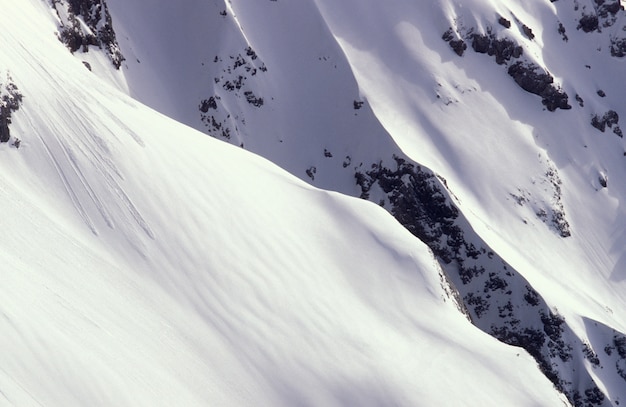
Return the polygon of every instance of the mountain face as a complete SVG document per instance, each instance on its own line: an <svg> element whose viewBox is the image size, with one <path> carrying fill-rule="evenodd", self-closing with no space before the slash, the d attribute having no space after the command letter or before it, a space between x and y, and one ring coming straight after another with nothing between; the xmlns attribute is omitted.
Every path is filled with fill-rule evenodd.
<svg viewBox="0 0 626 407"><path fill-rule="evenodd" d="M618 405L626 400L626 316L623 187L626 155L619 118L626 113L621 78L626 50L626 14L619 0L566 0L533 2L447 1L220 1L26 0L5 6L0 54L0 134L3 175L5 291L0 305L7 334L0 388L8 404L223 405Z"/></svg>

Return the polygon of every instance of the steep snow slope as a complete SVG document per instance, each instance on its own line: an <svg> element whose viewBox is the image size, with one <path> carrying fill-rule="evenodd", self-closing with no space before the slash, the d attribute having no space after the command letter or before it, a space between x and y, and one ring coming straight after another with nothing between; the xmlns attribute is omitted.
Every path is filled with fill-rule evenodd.
<svg viewBox="0 0 626 407"><path fill-rule="evenodd" d="M626 332L623 264L622 185L613 181L623 174L623 145L618 117L623 113L622 84L616 80L622 68L624 14L618 1L497 2L477 0L465 2L366 1L252 2L243 0L184 3L186 7L108 0L127 63L121 68L131 95L169 115L211 135L255 151L317 186L367 198L384 206L411 231L429 245L456 284L475 324L503 341L526 348L537 360L541 369L573 403L602 403L599 391L614 405L625 398ZM111 77L104 64L96 74Z"/></svg>
<svg viewBox="0 0 626 407"><path fill-rule="evenodd" d="M0 397L6 405L421 405L520 405L559 404L560 398L529 355L500 343L473 327L456 307L452 295L431 252L379 207L362 201L314 189L258 157L209 138L147 108L92 75L52 37L55 21L47 5L38 0L5 3L0 19L0 70L7 71L24 96L23 105L12 117L11 136L23 140L18 148L6 143L0 145L0 199L2 203L0 311L1 315Z"/></svg>
<svg viewBox="0 0 626 407"><path fill-rule="evenodd" d="M300 177L323 187L356 194L354 172L400 153L378 122L378 118L407 155L444 176L459 202L459 207L485 239L538 285L546 284L546 296L555 293L554 301L577 291L597 290L590 297L607 299L607 303L595 308L594 317L606 318L605 308L623 309L624 299L611 293L620 282L621 251L613 245L620 233L618 198L622 195L617 183L604 190L598 179L622 172L621 138L601 133L590 125L592 115L620 109L615 80L622 61L608 55L608 36L576 30L577 16L569 2L541 3L532 7L476 1L459 6L445 2L428 6L401 0L389 7L367 3L319 3L319 7L305 2L298 4L233 2L231 7L218 2L159 10L138 2L132 6L111 0L111 10L116 19L125 53L136 54L141 63L130 57L125 73L133 95L174 117L218 137L227 135L232 143L260 153ZM493 31L500 38L510 38L523 46L525 59L548 68L570 97L571 110L545 111L537 96L522 91L493 58L469 50L460 59L440 37L451 25L461 33ZM587 270L583 276L562 289L562 275L574 266ZM553 232L561 233L560 215L569 224L564 234L573 233L572 238L564 241ZM259 108L246 101L247 90L265 102ZM534 29L534 40L527 39L520 27L527 25ZM498 24L498 15L515 24L508 30ZM564 42L557 26L561 20L570 41ZM207 102L205 115L197 109L212 96L216 107ZM588 302L576 300L570 304L588 310ZM578 93L587 103L581 108L573 98ZM147 17L142 25L132 24L138 14ZM226 83L236 86L238 77L242 87L227 91ZM169 25L186 29L169 32L162 28ZM602 284L587 284L597 280L594 269L600 273ZM608 95L602 99L595 93L602 88ZM354 109L353 102L365 102L361 109ZM623 330L624 322L608 321ZM605 38L604 53L596 50ZM372 104L376 117L372 116L368 105ZM256 76L246 69L257 69Z"/></svg>
<svg viewBox="0 0 626 407"><path fill-rule="evenodd" d="M623 83L618 80L624 61L616 57L615 45L623 42L624 13L618 2L506 2L446 2L430 7L403 0L383 6L374 2L317 2L348 58L363 92L367 96L376 115L407 155L445 176L461 210L479 234L553 306L573 330L599 355L603 363L592 363L588 371L602 381L613 404L624 398L624 358L614 361L612 351L614 330L624 332L626 300L623 275L623 211L620 204L626 196L622 184L610 181L624 174L623 140L615 122L612 126L592 126L592 117L602 117L611 110L623 115ZM483 49L480 40L491 37L498 40L507 39L521 46L524 54L519 59L549 73L568 95L572 108L553 112L541 105L541 97L522 91L511 76L516 57L499 65ZM441 47L447 28L468 47L461 59L449 46ZM586 33L582 22L594 16L599 20L598 28ZM614 372L612 378L598 372L597 366L608 367ZM362 24L372 18L378 24ZM577 403L574 393L569 400Z"/></svg>
<svg viewBox="0 0 626 407"><path fill-rule="evenodd" d="M311 182L320 187L357 195L359 190L354 181L354 168L367 168L383 156L390 160L393 153L401 153L361 98L358 86L338 44L329 31L315 6L306 2L295 4L269 2L247 5L242 17L237 3L228 4L218 1L188 4L184 7L165 5L159 8L149 7L147 2L138 1L131 6L121 1L109 1L122 49L128 57L123 69L132 96L174 118L213 136L261 154L297 176ZM165 32L165 26L185 28ZM141 25L136 23L137 16L143 16ZM256 23L251 24L245 19L246 15Z"/></svg>
<svg viewBox="0 0 626 407"><path fill-rule="evenodd" d="M622 139L608 132L603 134L590 125L592 114L602 115L610 109L622 111L620 82L614 80L624 63L590 44L599 41L599 33L582 33L569 13L574 6L568 2L538 3L531 8L510 3L497 5L476 1L458 6L452 3L434 9L434 14L418 13L414 3L398 1L386 11L373 3L326 5L326 14L351 61L363 90L381 121L408 155L443 175L460 201L460 207L491 245L495 247L537 284L545 278L558 282L546 287L546 295L554 291L554 302L578 292L608 301L600 307L589 307L588 301L573 300L569 306L611 322L623 329L625 321L613 318L601 308L624 309L623 280L618 262L623 252L614 244L623 227L618 203L624 195L621 183L610 183L604 190L599 181L603 174L612 177L624 172ZM493 63L493 58L473 52L470 47L461 59L448 47L442 47L442 35L450 25L459 31L492 32L499 38L511 38L523 46L525 57L548 69L569 95L573 109L550 112L543 108L537 96L521 91L503 67ZM562 180L560 199L572 230L572 238L561 241L534 215L555 200L555 189L546 175L552 169ZM363 27L361 14L383 16L399 23ZM569 42L563 42L557 30L559 20L566 26ZM535 40L525 39L521 27L524 23L533 28ZM513 28L507 29L498 24L498 15L515 22ZM563 280L575 267L580 278ZM577 93L586 102L582 108L573 98ZM603 98L595 93L603 88L608 95ZM398 49L375 44L399 44ZM525 204L518 206L515 196Z"/></svg>
<svg viewBox="0 0 626 407"><path fill-rule="evenodd" d="M408 155L444 175L459 201L459 206L490 245L516 267L562 312L588 316L605 322L623 331L625 322L620 311L624 309L623 249L619 243L623 230L621 202L626 195L622 183L610 181L624 172L623 140L609 131L602 133L590 125L593 115L601 116L611 109L623 113L622 83L617 80L624 61L609 55L609 41L622 28L623 12L618 12L616 22L602 32L585 33L577 28L581 15L596 13L593 3L575 5L568 2L538 3L533 6L479 2L446 5L432 15L416 12L414 3L398 1L385 10L374 4L345 5L344 12L335 3L326 5L326 14L349 58L364 92L369 98L378 117ZM450 49L441 47L441 37L447 25L462 33L491 31L497 38L511 38L523 46L525 58L549 70L570 96L573 109L550 112L542 108L538 96L523 92L491 57L473 52L469 40L467 52L460 58ZM560 204L571 227L571 237L563 240L542 224L541 214L549 211ZM398 24L378 24L374 28L361 25L361 14L381 16L391 8ZM389 47L375 46L386 43L401 44L401 56L394 59ZM532 41L524 37L522 24L532 27L535 36ZM509 30L497 23L498 15L514 22ZM557 29L561 21L569 40L564 42ZM580 97L582 106L573 99L576 94ZM394 85L399 79L403 84L401 88Z"/></svg>

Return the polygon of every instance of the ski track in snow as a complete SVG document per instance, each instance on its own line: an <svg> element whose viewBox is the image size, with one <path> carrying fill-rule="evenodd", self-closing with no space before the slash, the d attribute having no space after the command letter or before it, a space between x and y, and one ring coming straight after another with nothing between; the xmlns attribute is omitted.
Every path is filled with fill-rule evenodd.
<svg viewBox="0 0 626 407"><path fill-rule="evenodd" d="M50 160L53 164L59 177L62 181L66 191L78 213L85 223L96 236L98 233L93 222L87 214L80 200L76 195L72 186L60 164L44 140L40 135L39 139L46 151Z"/></svg>
<svg viewBox="0 0 626 407"><path fill-rule="evenodd" d="M74 142L66 137L59 137L69 131L65 125L58 126L51 122L45 135L36 133L64 186L77 211L85 223L94 234L99 235L96 221L90 217L88 207L93 205L107 227L114 229L116 223L109 207L120 205L126 209L130 219L140 227L149 238L154 239L154 233L124 190L116 179L123 179L123 175L115 166L105 141L98 135L93 123L84 122L84 118L79 117L67 106L64 110L69 117L67 122L75 124L82 137L79 143ZM95 168L104 182L99 181L85 174L81 167L86 165ZM141 139L136 136L132 136L133 132L128 131L124 134L131 135L136 142L141 146ZM103 191L95 191L92 185L107 186ZM118 221L127 222L126 220L119 219ZM60 161L57 157L64 157Z"/></svg>

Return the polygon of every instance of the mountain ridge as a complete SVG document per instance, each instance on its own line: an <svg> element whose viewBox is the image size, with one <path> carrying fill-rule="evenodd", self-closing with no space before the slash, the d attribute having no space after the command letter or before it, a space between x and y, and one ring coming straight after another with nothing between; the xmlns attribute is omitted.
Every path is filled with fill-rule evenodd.
<svg viewBox="0 0 626 407"><path fill-rule="evenodd" d="M156 50L150 36L140 37L143 26L132 31L127 22L136 16L119 1L108 0L113 26L122 21L118 37L121 51L128 59L116 70L92 51L74 55L116 88L201 131L260 154L313 185L372 200L381 205L433 250L452 286L447 295L458 289L475 325L504 342L526 348L555 387L566 395L572 405L617 403L624 398L622 341L625 323L619 314L625 299L619 292L620 248L610 241L621 230L611 217L619 218L620 186L611 181L622 171L616 149L620 142L615 91L601 85L571 97L577 85L567 78L592 69L583 66L564 71L563 64L539 54L553 44L590 43L581 36L602 34L593 30L571 30L576 21L552 19L555 10L567 15L562 2L538 5L529 10L477 1L462 10L450 2L442 2L421 17L411 3L398 0L388 12L373 3L338 5L320 1L300 5L235 2L222 8L222 2L206 3L193 19L204 24L199 31L219 33L209 52L194 53L194 45L156 41L165 50L179 49L180 57L139 53ZM123 187L124 177L108 159L108 138L116 133L132 135L131 151L148 146L145 132L130 131L126 124L138 120L129 114L106 125L110 136L95 136L103 130L88 122L83 128L91 138L83 141L45 136L29 140L27 135L46 123L45 115L29 130L19 118L13 126L24 144L20 152L40 142L62 178L54 196L70 202L92 233L112 241L127 257L151 258L153 242L158 236ZM523 56L547 71L569 97L571 109L551 112L536 95L520 92L520 82L499 66L468 47L461 58L443 33L461 20L467 32L460 37L477 42L476 32L486 31L497 41L510 35L523 47ZM624 12L609 1L608 7L593 8L599 20L596 30L620 25ZM109 191L80 171L96 164ZM80 114L54 130L72 134L72 123L86 123ZM178 86L180 72L191 73L165 102L159 95ZM87 161L77 152L103 154L105 160ZM517 22L519 33L498 22L497 16ZM581 269L580 275L564 281L562 276L575 265ZM584 210L593 201L602 216L598 220ZM158 33L159 21L147 19L146 32ZM594 137L607 127L615 132L598 141ZM222 168L245 176L234 162ZM113 208L103 204L108 194L117 197ZM578 108L591 113L568 120ZM189 253L203 250L186 239ZM157 77L164 86L160 89L149 89ZM171 18L151 10L161 23ZM17 80L28 102L31 92ZM291 36L267 27L284 27ZM462 140L470 132L475 145ZM609 44L619 44L619 39L609 36ZM538 25L537 19L559 23ZM132 107L140 118L144 108ZM170 258L166 269L177 269ZM197 87L203 77L207 89ZM610 48L611 59L620 54ZM479 116L475 106L485 106ZM584 236L590 231L597 240Z"/></svg>

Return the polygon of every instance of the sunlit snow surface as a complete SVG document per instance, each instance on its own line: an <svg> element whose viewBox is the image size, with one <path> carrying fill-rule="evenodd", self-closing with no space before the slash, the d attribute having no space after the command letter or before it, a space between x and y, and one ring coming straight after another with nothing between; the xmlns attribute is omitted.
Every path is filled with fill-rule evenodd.
<svg viewBox="0 0 626 407"><path fill-rule="evenodd" d="M599 32L586 33L576 27L581 14L594 13L594 1L527 2L471 1L350 1L254 2L246 1L190 3L190 9L165 5L163 15L144 0L131 7L121 0L109 0L122 46L130 56L124 72L133 96L188 125L205 130L199 119L198 103L211 95L221 96L220 114L230 115L233 137L228 141L256 152L316 186L358 196L353 168L360 170L400 150L446 179L460 209L483 239L528 280L563 315L583 330L581 316L590 317L624 332L625 287L624 211L620 203L626 192L622 179L625 174L624 141L609 130L603 133L590 126L591 116L613 109L626 118L623 75L624 60L610 56L608 41L623 32L623 17ZM461 32L492 33L514 40L524 48L524 58L548 70L568 95L572 110L546 111L539 97L523 91L492 57L468 50L459 58L441 38L444 32L451 27ZM222 87L228 60L252 46L269 71L248 79L247 86L266 98L264 107L252 108L242 95L226 93ZM554 204L554 191L545 175L555 169L561 180L561 202L573 236L564 240L536 215L540 208ZM163 35L164 21L186 29ZM523 24L529 26L536 36L530 41L522 31ZM500 15L514 24L508 30L497 22ZM356 111L351 107L354 100L365 101L363 109ZM137 15L149 16L141 26L134 24ZM304 171L313 167L317 170L314 181ZM601 188L599 177L608 177L608 188ZM513 195L525 197L527 203L519 206ZM347 154L352 158L346 169L341 168ZM568 41L557 30L562 22ZM585 101L582 108L574 98L577 94ZM325 149L334 155L326 159Z"/></svg>
<svg viewBox="0 0 626 407"><path fill-rule="evenodd" d="M4 1L0 18L0 69L9 72L24 95L24 106L14 115L12 134L22 140L21 148L0 145L0 201L2 206L0 265L0 404L21 406L116 405L348 406L385 405L558 405L560 398L525 352L503 345L472 326L443 289L438 265L429 250L376 205L310 187L263 159L208 137L147 108L91 74L54 36L55 22L46 3L38 0Z"/></svg>
<svg viewBox="0 0 626 407"><path fill-rule="evenodd" d="M358 196L353 169L366 170L369 165L400 151L444 177L464 215L485 241L519 271L566 317L587 316L625 332L626 322L619 311L626 308L623 238L624 234L622 199L626 194L624 183L624 141L608 130L604 134L590 126L591 116L613 109L626 118L624 101L623 60L609 56L609 39L620 34L625 22L621 19L601 32L585 33L576 27L581 14L593 12L593 1L526 2L468 1L303 1L299 3L275 1L189 2L190 8L169 4L151 8L148 1L108 0L127 59L124 72L131 95L173 118L204 131L197 105L208 96L222 97L215 117L226 120L233 133L230 142L260 154L295 175L320 187ZM522 91L492 57L472 52L470 43L463 57L458 57L441 38L450 26L459 31L491 32L517 41L524 49L524 57L547 69L568 94L571 110L546 111L538 96ZM229 93L223 89L224 81L237 76L225 72L249 45L260 58L252 64L266 64L268 72L248 77L244 87L264 97L265 105L260 108L249 106L242 92ZM562 182L561 202L573 236L564 240L535 214L553 203L554 192L545 174L555 169ZM500 15L514 24L508 30L496 22ZM531 27L535 35L532 41L524 36L522 25ZM569 40L565 43L557 29L562 22ZM352 108L355 99L366 102L361 111ZM513 195L526 197L527 205L518 205ZM599 177L608 177L608 188L601 188ZM312 181L305 171L313 167L317 170ZM581 108L574 98L577 93L585 102ZM165 32L168 25L185 29ZM145 17L138 26L136 15Z"/></svg>

